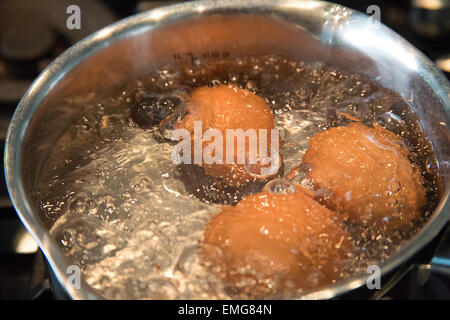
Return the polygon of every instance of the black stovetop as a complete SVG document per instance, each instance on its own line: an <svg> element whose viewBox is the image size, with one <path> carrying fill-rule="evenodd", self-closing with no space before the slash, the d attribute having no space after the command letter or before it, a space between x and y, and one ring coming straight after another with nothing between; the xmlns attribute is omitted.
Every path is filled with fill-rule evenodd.
<svg viewBox="0 0 450 320"><path fill-rule="evenodd" d="M61 14L54 5L55 0L29 0L38 5L19 8L27 1L0 0L0 5L14 5L22 15L3 17L0 9L0 52L0 136L2 148L8 123L21 96L32 81L47 64L75 41L87 34L119 18L166 3L172 3L177 1L164 1L76 0L66 2L70 4L78 4L89 23L91 29L82 31L74 37L57 28L40 28L37 37L32 33L40 27L36 24L50 19L51 14ZM3 177L0 181L0 299L51 299L55 298L46 281L45 266L42 255L37 246L21 223L10 203ZM427 12L427 1L389 1L360 0L356 1L333 1L365 13L369 6L376 5L380 8L381 20L403 36L436 62L450 53L450 43L449 32L442 29L442 16L448 20L449 12ZM448 227L431 243L413 258L384 280L385 290L377 293L362 291L352 293L344 298L423 299L450 299L450 275L440 272L430 271L427 267L434 254L436 247L445 234L450 234L450 227ZM27 39L26 43L15 39ZM450 0L442 0L442 3L449 3ZM60 3L66 0L56 0ZM51 39L46 42L41 39Z"/></svg>

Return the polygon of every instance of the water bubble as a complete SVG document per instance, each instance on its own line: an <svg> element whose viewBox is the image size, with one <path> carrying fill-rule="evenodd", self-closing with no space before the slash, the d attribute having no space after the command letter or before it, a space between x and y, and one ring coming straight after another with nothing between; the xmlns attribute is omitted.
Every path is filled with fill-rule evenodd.
<svg viewBox="0 0 450 320"><path fill-rule="evenodd" d="M404 136L407 131L408 131L406 125L405 121L398 115L393 112L394 111L390 111L381 114L375 117L374 122L375 123L383 127L388 130L393 132L400 136Z"/></svg>
<svg viewBox="0 0 450 320"><path fill-rule="evenodd" d="M264 179L276 174L279 170L281 166L281 158L278 152L274 149L268 148L267 152L264 155L260 154L256 155L255 159L251 159L247 154L245 161L244 167L245 171L253 177L260 179Z"/></svg>
<svg viewBox="0 0 450 320"><path fill-rule="evenodd" d="M183 273L188 274L193 271L193 270L199 263L199 252L201 248L199 245L193 245L195 246L186 247L183 251L175 267L175 269Z"/></svg>
<svg viewBox="0 0 450 320"><path fill-rule="evenodd" d="M300 185L308 189L313 189L313 186L310 178L309 177L309 173L312 169L312 168L311 164L303 162L299 165L298 165L286 176L292 183Z"/></svg>
<svg viewBox="0 0 450 320"><path fill-rule="evenodd" d="M178 197L179 196L185 194L185 189L183 184L181 181L172 179L166 179L164 180L163 181L163 185L166 191Z"/></svg>
<svg viewBox="0 0 450 320"><path fill-rule="evenodd" d="M146 176L136 176L131 180L130 184L132 189L137 193L142 193L149 192L152 190L152 186L153 184L150 178Z"/></svg>
<svg viewBox="0 0 450 320"><path fill-rule="evenodd" d="M289 180L283 179L273 179L266 184L264 188L266 191L277 194L291 194L296 192L295 187Z"/></svg>
<svg viewBox="0 0 450 320"><path fill-rule="evenodd" d="M69 203L69 210L74 213L80 213L78 214L87 213L87 204L90 199L85 195L83 194L77 194Z"/></svg>
<svg viewBox="0 0 450 320"><path fill-rule="evenodd" d="M433 174L439 171L439 163L435 156L434 155L430 155L432 156L427 157L425 161L425 166L427 173L432 174Z"/></svg>
<svg viewBox="0 0 450 320"><path fill-rule="evenodd" d="M69 216L60 218L50 232L51 234L63 248L67 255L71 257L75 263L83 266L87 264L93 264L115 254L116 251L124 247L127 243L126 238L119 234L99 219L89 216L77 216L73 217Z"/></svg>

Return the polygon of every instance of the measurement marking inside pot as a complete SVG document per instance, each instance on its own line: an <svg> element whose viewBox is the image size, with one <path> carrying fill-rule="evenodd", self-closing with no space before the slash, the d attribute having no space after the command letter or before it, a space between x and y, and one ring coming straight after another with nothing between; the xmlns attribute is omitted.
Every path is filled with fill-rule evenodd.
<svg viewBox="0 0 450 320"><path fill-rule="evenodd" d="M173 55L173 60L178 61L182 61L184 56L185 57L189 59L191 66L194 66L196 61L199 61L200 59L204 60L225 59L229 58L230 56L230 52L228 51L223 51L217 50L215 51L207 51L197 55L191 52L185 53L187 54L175 53Z"/></svg>

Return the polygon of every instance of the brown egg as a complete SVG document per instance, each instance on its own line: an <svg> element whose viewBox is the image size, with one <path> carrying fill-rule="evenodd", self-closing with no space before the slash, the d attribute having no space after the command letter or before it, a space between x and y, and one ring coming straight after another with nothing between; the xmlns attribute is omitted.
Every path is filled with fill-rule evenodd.
<svg viewBox="0 0 450 320"><path fill-rule="evenodd" d="M372 128L358 123L354 123L346 127L335 127L319 133L310 139L309 148L303 158L303 162L312 165L309 174L316 188L326 188L330 190L332 195L332 202L338 211L347 213L352 220L367 225L375 225L390 230L398 227L409 221L420 217L421 209L426 203L424 181L416 165L410 162L408 158L409 152L399 137L393 133L380 126L376 125Z"/></svg>
<svg viewBox="0 0 450 320"><path fill-rule="evenodd" d="M268 144L267 144L270 149L270 130L274 128L274 118L272 113L265 100L253 93L247 90L239 88L234 85L221 85L214 87L201 87L196 89L192 94L191 101L187 107L188 114L180 121L174 124L174 128L182 128L186 129L192 133L194 132L194 121L201 121L203 133L209 128L219 130L223 138L223 154L219 157L223 160L222 164L215 163L211 164L202 163L201 166L204 167L206 174L224 179L225 183L231 186L239 186L259 178L257 176L250 174L245 170L245 163L239 163L237 155L237 142L234 140L234 159L233 163L226 163L226 129L242 129L244 132L249 129L255 129L257 134L259 129L267 129ZM245 146L245 157L248 158L249 150L248 139ZM211 143L212 142L203 142L203 149ZM259 145L259 136L256 137L257 145Z"/></svg>
<svg viewBox="0 0 450 320"><path fill-rule="evenodd" d="M295 193L277 194L266 191L245 197L235 206L227 206L208 223L204 236L204 259L213 266L220 267L219 275L223 277L230 288L237 292L244 291L254 296L275 291L279 292L285 289L309 289L330 283L338 276L341 269L340 263L347 255L350 245L348 233L341 228L342 216L324 207L312 199L313 193L297 186ZM218 247L223 251L221 255L211 254L210 247Z"/></svg>

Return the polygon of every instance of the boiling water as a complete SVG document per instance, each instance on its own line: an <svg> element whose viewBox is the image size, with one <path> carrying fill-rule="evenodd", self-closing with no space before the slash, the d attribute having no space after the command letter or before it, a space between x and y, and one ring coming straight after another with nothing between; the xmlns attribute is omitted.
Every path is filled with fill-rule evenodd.
<svg viewBox="0 0 450 320"><path fill-rule="evenodd" d="M348 259L348 270L337 279L364 272L369 264L379 264L395 252L418 230L433 208L438 197L434 158L430 147L424 140L412 111L400 97L372 82L317 63L313 64L297 63L273 56L263 56L204 63L199 62L194 66L172 66L128 83L118 94L95 105L82 106L83 110L53 149L40 177L41 183L36 194L40 201L41 209L51 227L51 233L71 261L82 268L85 281L106 298L244 298L248 297L229 293L224 284L200 263L198 253L206 223L213 215L219 212L221 203L235 203L235 201L215 201L213 188L205 187L209 179L194 171L189 175L184 174L186 170L173 165L170 156L173 144L154 124L174 110L182 92L187 93L197 86L235 83L265 98L275 115L275 125L279 130L284 143L281 149L286 174L299 164L312 136L333 126L348 124L349 120L339 115L345 113L358 118L368 125L375 121L404 138L411 152L411 160L419 165L426 180L429 203L424 210L424 219L387 235L349 224L345 227L352 233L354 249ZM143 101L152 101L161 107L160 114L147 123L136 113L136 107ZM259 190L235 190L227 196L238 200L243 194ZM301 174L296 181L309 188L309 181ZM198 195L199 180L204 189L202 195Z"/></svg>

